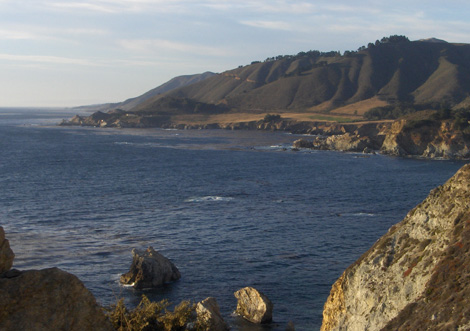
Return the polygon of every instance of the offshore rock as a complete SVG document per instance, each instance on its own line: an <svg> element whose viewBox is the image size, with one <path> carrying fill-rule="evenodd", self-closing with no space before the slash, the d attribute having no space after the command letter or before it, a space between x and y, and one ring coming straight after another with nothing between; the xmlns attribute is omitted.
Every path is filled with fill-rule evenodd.
<svg viewBox="0 0 470 331"><path fill-rule="evenodd" d="M10 247L9 242L5 237L5 233L3 227L0 226L0 274L9 270L10 270L13 264L14 256L15 256L13 252Z"/></svg>
<svg viewBox="0 0 470 331"><path fill-rule="evenodd" d="M219 307L215 298L210 297L196 304L196 310L197 318L200 324L204 325L204 330L211 331L222 331L229 330L229 328L223 319L220 313Z"/></svg>
<svg viewBox="0 0 470 331"><path fill-rule="evenodd" d="M129 272L122 275L120 279L121 283L132 286L137 289L150 288L157 287L165 283L177 280L182 277L177 267L172 262L156 251L150 246L146 251L142 252L138 251L135 249L132 250L133 257L133 261Z"/></svg>
<svg viewBox="0 0 470 331"><path fill-rule="evenodd" d="M255 289L251 287L246 287L239 290L234 293L234 294L238 301L237 306L235 313L241 316L247 320L253 323L259 324L264 323L268 323L272 321L272 317L273 305L269 299L262 293Z"/></svg>
<svg viewBox="0 0 470 331"><path fill-rule="evenodd" d="M57 268L19 272L14 275L0 277L0 330L78 330L113 330L109 321L105 316L92 294L88 291L77 277Z"/></svg>
<svg viewBox="0 0 470 331"><path fill-rule="evenodd" d="M293 142L293 148L314 148L314 146L313 142L305 140L306 139L299 139Z"/></svg>
<svg viewBox="0 0 470 331"><path fill-rule="evenodd" d="M434 189L424 201L408 213L404 220L394 226L363 255L342 274L332 287L330 295L324 306L322 330L378 330L467 329L470 325L470 225L470 165L466 165L441 187Z"/></svg>

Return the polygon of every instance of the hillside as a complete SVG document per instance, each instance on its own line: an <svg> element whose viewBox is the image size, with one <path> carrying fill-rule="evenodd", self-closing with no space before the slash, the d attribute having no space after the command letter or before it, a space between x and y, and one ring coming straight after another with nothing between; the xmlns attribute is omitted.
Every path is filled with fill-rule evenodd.
<svg viewBox="0 0 470 331"><path fill-rule="evenodd" d="M156 96L136 106L132 111L152 112L156 113L167 110L168 99L184 99L199 103L220 106L219 112L233 111L255 113L271 111L280 112L333 112L340 107L349 106L349 115L360 114L371 108L397 102L407 102L413 104L444 104L456 105L465 101L470 96L470 45L439 42L433 39L412 42L400 39L396 41L377 42L354 52L345 52L344 56L336 52L323 53L316 51L302 52L294 56L280 56L224 72L201 82L173 90L167 93Z"/></svg>
<svg viewBox="0 0 470 331"><path fill-rule="evenodd" d="M159 95L175 89L202 81L210 77L215 75L215 73L209 72L205 72L201 74L187 75L178 76L173 78L167 82L157 87L152 89L141 95L133 98L128 99L122 102L116 103L110 103L78 107L74 108L78 110L101 111L107 111L115 109L119 109L128 111L140 104L150 99Z"/></svg>
<svg viewBox="0 0 470 331"><path fill-rule="evenodd" d="M310 51L291 56L278 56L218 74L204 74L195 79L179 80L183 86L172 81L137 98L131 99L106 112L97 112L87 117L77 116L61 125L73 125L127 128L161 127L182 129L195 128L218 128L279 130L328 136L306 144L312 148L354 151L379 151L385 154L404 156L419 156L429 158L470 158L470 44L453 44L433 38L412 42L402 36L392 36L345 53ZM335 123L343 124L341 133L335 129Z"/></svg>
<svg viewBox="0 0 470 331"><path fill-rule="evenodd" d="M322 331L337 330L468 330L470 326L470 271L469 267L470 229L470 210L468 204L470 197L470 164L462 168L444 185L432 191L424 201L408 213L404 220L394 226L340 276L332 287L330 295L324 307Z"/></svg>

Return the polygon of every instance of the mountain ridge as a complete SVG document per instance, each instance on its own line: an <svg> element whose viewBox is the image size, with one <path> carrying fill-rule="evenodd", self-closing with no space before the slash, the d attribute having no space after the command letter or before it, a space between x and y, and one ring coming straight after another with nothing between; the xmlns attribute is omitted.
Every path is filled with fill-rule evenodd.
<svg viewBox="0 0 470 331"><path fill-rule="evenodd" d="M339 107L349 105L376 97L388 103L407 102L420 104L427 103L448 103L455 105L465 101L470 95L470 45L422 41L400 41L372 44L355 52L345 52L344 56L336 52L323 53L316 51L305 53L301 52L296 56L285 56L262 62L256 61L249 65L226 71L201 82L179 88L149 99L133 108L132 111L158 112L164 108L160 101L163 97L177 99L185 98L198 102L222 107L220 112L233 111L261 112L266 111L288 112L297 111L313 111L330 112Z"/></svg>

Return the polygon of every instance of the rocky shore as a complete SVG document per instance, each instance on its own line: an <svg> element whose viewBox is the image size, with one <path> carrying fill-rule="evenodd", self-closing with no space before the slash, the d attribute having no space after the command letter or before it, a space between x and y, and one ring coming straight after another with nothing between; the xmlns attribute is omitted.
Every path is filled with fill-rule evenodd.
<svg viewBox="0 0 470 331"><path fill-rule="evenodd" d="M158 303L152 303L144 295L141 302L134 310L129 310L125 307L122 299L114 306L107 308L100 307L92 294L77 277L58 268L20 271L12 268L15 255L11 249L3 229L0 225L0 330L10 331L23 330L96 330L100 331L123 330L190 330L223 331L231 329L222 318L216 298L210 297L194 305L185 300L176 306L173 312L167 310L169 303L165 300ZM121 277L121 284L131 285L138 289L156 288L163 284L178 280L182 275L172 262L150 247L143 251L132 250L133 260L129 271ZM273 303L263 294L253 287L245 287L233 293L238 302L234 314L254 324L267 324L272 322Z"/></svg>
<svg viewBox="0 0 470 331"><path fill-rule="evenodd" d="M392 156L455 159L470 159L470 136L462 132L453 122L448 120L434 121L416 121L404 119L393 121L345 123L318 121L299 121L287 119L281 119L270 121L264 120L241 122L207 123L173 123L169 117L159 116L143 116L121 111L111 111L107 113L97 112L89 116L75 116L70 120L65 120L59 125L66 126L88 126L106 128L149 128L153 127L179 129L212 129L281 131L312 136L294 142L293 147L298 148L371 153L376 152Z"/></svg>

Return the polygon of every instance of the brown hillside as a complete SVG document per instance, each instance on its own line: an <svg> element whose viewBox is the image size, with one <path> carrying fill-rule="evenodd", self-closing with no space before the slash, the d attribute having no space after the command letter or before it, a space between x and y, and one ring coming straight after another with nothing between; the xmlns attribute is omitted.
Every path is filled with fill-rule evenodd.
<svg viewBox="0 0 470 331"><path fill-rule="evenodd" d="M470 95L470 45L463 44L433 43L423 41L409 42L402 41L382 43L375 45L370 44L368 48L358 52L351 52L342 56L335 52L325 53L314 52L300 53L296 56L284 56L230 70L207 79L201 82L173 90L167 93L156 96L136 106L133 110L143 110L157 113L164 110L163 97L179 99L186 98L200 103L226 106L218 112L237 111L257 113L269 111L286 112L306 111L312 108L326 112L373 98L383 104L404 101L420 104L432 102L458 104ZM362 113L368 109L360 109Z"/></svg>

